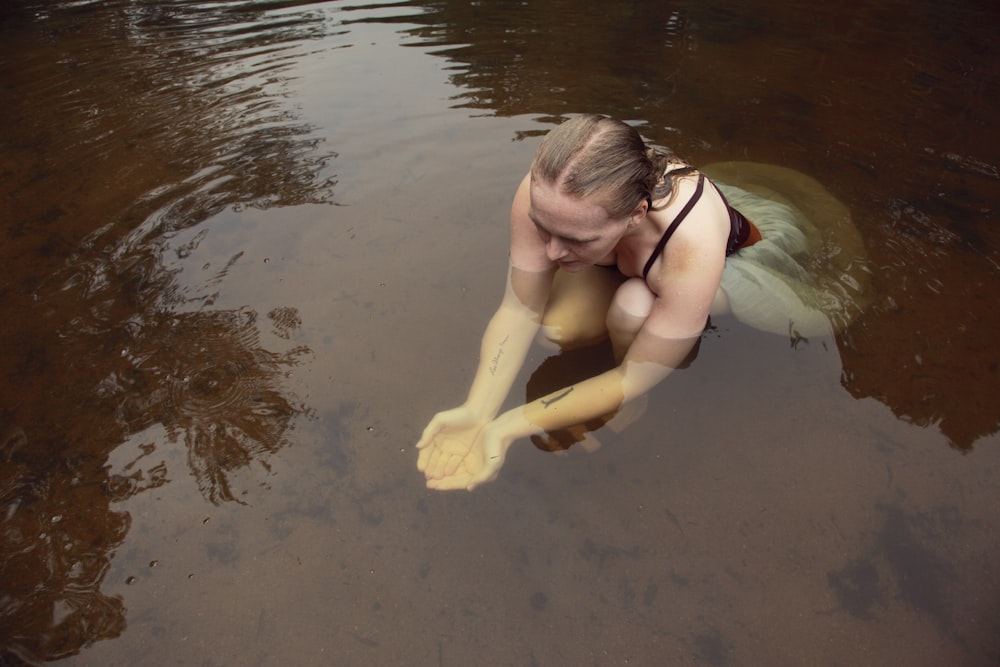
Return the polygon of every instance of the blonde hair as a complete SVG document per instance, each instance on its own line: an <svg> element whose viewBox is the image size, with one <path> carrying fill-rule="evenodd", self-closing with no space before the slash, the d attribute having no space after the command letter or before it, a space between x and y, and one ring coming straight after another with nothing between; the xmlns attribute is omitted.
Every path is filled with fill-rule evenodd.
<svg viewBox="0 0 1000 667"><path fill-rule="evenodd" d="M601 115L581 115L566 121L548 133L537 150L531 168L531 178L556 186L564 193L581 198L595 197L613 219L629 216L644 199L652 210L652 201L669 196L673 190L673 178L664 178L665 170L677 159L668 151L655 147L648 147L639 133L626 123ZM694 169L682 169L671 173L689 173Z"/></svg>

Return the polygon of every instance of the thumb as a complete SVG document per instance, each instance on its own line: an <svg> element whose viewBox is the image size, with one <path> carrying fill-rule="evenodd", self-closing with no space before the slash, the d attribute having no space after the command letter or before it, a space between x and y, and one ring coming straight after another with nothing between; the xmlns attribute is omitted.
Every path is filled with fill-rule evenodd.
<svg viewBox="0 0 1000 667"><path fill-rule="evenodd" d="M505 460L505 453L502 449L498 451L488 453L480 470L470 478L466 487L470 491L482 484L495 480Z"/></svg>
<svg viewBox="0 0 1000 667"><path fill-rule="evenodd" d="M416 449L423 449L431 442L441 429L440 421L439 417L435 416L424 430L419 440L416 445Z"/></svg>

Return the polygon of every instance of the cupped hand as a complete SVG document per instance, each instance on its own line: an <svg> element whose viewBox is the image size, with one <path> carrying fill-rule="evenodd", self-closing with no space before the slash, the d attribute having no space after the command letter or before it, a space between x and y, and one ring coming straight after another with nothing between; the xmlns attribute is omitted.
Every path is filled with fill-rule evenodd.
<svg viewBox="0 0 1000 667"><path fill-rule="evenodd" d="M454 474L468 454L486 421L469 408L460 407L439 413L428 424L416 446L419 451L417 467L429 479L437 479Z"/></svg>
<svg viewBox="0 0 1000 667"><path fill-rule="evenodd" d="M502 436L494 421L480 431L469 451L454 472L441 478L428 479L427 487L439 490L465 489L471 491L479 485L495 480L504 462L511 440Z"/></svg>
<svg viewBox="0 0 1000 667"><path fill-rule="evenodd" d="M485 424L470 410L462 407L437 414L426 429L417 446L420 451L417 463L418 470L425 473L428 487L439 490L472 489L480 484L494 479L503 463L509 443L500 437L493 423Z"/></svg>

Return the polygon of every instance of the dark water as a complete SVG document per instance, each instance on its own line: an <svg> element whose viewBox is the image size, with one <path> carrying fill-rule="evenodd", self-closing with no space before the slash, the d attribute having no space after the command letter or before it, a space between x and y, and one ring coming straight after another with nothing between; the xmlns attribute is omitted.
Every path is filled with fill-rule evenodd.
<svg viewBox="0 0 1000 667"><path fill-rule="evenodd" d="M10 2L0 7L0 291L3 382L0 386L0 665L63 660L81 664L419 664L996 665L1000 659L998 331L1000 143L1000 71L994 2L866 2L854 5L732 2L139 2ZM476 363L479 336L502 291L509 199L541 136L562 114L600 111L627 119L696 164L735 159L778 164L811 174L848 205L866 244L873 304L836 340L789 341L722 319L706 334L697 363L656 389L645 416L593 454L546 455L520 442L497 482L471 495L426 492L411 447L432 412L461 402ZM511 396L515 402L547 353L537 350Z"/></svg>

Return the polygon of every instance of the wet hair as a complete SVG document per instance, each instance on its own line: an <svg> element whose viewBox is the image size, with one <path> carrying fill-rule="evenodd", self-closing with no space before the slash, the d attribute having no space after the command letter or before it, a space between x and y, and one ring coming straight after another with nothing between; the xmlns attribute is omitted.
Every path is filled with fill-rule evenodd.
<svg viewBox="0 0 1000 667"><path fill-rule="evenodd" d="M581 115L566 121L549 132L539 146L531 166L531 178L556 186L564 193L581 198L595 197L613 219L627 217L644 199L653 211L652 201L667 197L673 192L673 178L695 171L685 165L666 149L648 146L636 129L625 123L603 115ZM667 167L676 163L683 168L671 170L669 178L664 178Z"/></svg>

